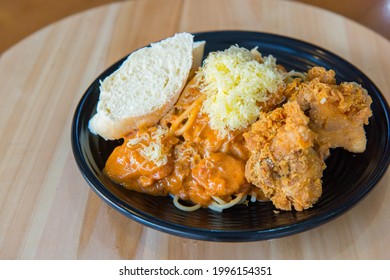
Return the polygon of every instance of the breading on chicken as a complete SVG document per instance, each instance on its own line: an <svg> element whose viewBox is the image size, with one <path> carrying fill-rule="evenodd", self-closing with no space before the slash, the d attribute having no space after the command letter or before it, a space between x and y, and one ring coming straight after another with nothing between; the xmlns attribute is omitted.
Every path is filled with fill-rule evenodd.
<svg viewBox="0 0 390 280"><path fill-rule="evenodd" d="M285 104L285 105L270 112L262 112L258 121L253 124L248 132L244 134L248 149L251 151L251 155L246 165L246 177L248 181L260 188L278 209L287 210L294 208L299 211L309 208L319 199L322 193L322 183L321 179L325 164L322 157L315 149L316 143L316 134L308 128L309 119L300 108L297 102L293 101Z"/></svg>
<svg viewBox="0 0 390 280"><path fill-rule="evenodd" d="M372 100L365 89L355 82L344 82L339 85L335 84L335 74L333 70L326 71L323 67L315 67L308 71L308 78L306 82L302 83L298 86L299 89L292 98L297 100L302 110L304 110L311 120L309 126L317 135L321 151L325 156L329 156L329 148L335 148L340 147L355 153L360 153L364 151L366 147L366 138L364 126L368 124L368 120L372 113L370 107Z"/></svg>

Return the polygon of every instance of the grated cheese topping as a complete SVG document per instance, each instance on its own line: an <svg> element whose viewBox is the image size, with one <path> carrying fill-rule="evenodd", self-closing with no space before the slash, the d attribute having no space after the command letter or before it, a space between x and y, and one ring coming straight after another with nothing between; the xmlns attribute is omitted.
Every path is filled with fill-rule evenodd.
<svg viewBox="0 0 390 280"><path fill-rule="evenodd" d="M162 137L168 133L168 130L158 125L157 129L150 134L146 133L146 132L136 136L135 138L129 139L126 145L129 147L133 146L138 145L140 146L139 151L140 155L147 160L152 162L158 167L164 165L168 162L168 158L166 153L164 153L163 148L161 141ZM143 144L142 141L148 141L148 145Z"/></svg>
<svg viewBox="0 0 390 280"><path fill-rule="evenodd" d="M202 111L208 114L210 120L209 123L211 128L218 131L224 135L229 131L245 128L249 125L256 121L262 108L257 103L267 101L271 94L276 93L278 89L284 82L285 75L277 69L276 60L272 55L262 57L260 53L255 49L250 50L234 45L224 51L219 51L210 53L197 74L201 92L205 93L207 97L202 106Z"/></svg>

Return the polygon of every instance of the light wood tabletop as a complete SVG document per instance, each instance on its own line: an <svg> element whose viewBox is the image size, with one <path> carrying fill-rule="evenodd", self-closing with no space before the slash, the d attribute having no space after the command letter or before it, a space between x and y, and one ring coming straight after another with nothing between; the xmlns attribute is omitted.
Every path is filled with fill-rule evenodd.
<svg viewBox="0 0 390 280"><path fill-rule="evenodd" d="M191 32L222 30L245 30L267 32L291 37L318 45L348 60L368 76L389 101L390 95L390 42L366 27L330 12L297 2L268 0L163 0L140 0L114 3L79 13L52 24L29 36L3 53L0 58L0 82L1 86L0 125L0 259L390 259L390 206L389 171L385 175L374 189L356 206L340 217L314 229L290 236L265 241L228 243L193 240L167 234L142 225L124 216L106 204L91 190L79 171L73 156L70 139L72 117L79 100L92 81L105 69L131 51L182 31Z"/></svg>

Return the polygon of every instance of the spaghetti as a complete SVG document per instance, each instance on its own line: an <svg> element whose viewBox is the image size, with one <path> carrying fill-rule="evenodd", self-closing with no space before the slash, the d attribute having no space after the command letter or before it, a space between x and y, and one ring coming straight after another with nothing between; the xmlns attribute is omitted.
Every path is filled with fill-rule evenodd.
<svg viewBox="0 0 390 280"><path fill-rule="evenodd" d="M140 129L131 133L126 137L123 145L116 147L108 159L104 171L111 179L128 189L158 196L172 195L173 203L178 209L185 211L193 211L207 207L212 210L221 212L225 209L250 201L263 200L264 196L258 188L250 184L245 177L245 165L250 155L242 133L247 131L248 127L225 131L221 133L210 126L210 117L203 109L203 105L208 96L201 87L198 74L185 88L176 104L155 126ZM261 110L266 110L278 105L285 100L283 93L284 87L279 85L277 92L269 95L268 100L256 103ZM288 72L284 77L299 77L303 79L304 75L297 72ZM253 52L254 59L261 60L258 53Z"/></svg>
<svg viewBox="0 0 390 280"><path fill-rule="evenodd" d="M245 178L245 164L249 154L242 135L245 130L231 132L223 138L208 125L208 116L200 112L205 96L191 82L183 92L176 105L162 119L156 126L140 130L129 135L125 139L125 143L115 149L108 159L104 171L111 179L129 189L147 193L153 195L172 195L174 206L184 211L194 211L202 207L207 207L218 212L244 202L252 187ZM192 205L184 204L180 201L190 201Z"/></svg>

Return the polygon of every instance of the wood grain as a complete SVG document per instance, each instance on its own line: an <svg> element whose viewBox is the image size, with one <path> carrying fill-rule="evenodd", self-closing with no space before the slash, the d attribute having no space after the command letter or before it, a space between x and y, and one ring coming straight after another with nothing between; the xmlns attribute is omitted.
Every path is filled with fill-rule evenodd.
<svg viewBox="0 0 390 280"><path fill-rule="evenodd" d="M61 1L39 0L15 0L11 1L0 1L0 54L4 51L25 37L49 24L78 12L101 5L121 1L133 1L131 0L96 0L92 1L74 0ZM321 0L287 0L292 1L305 3L328 10L335 12L346 17L362 24L372 29L388 39L390 38L390 31L389 27L390 21L388 0L329 0L325 1Z"/></svg>
<svg viewBox="0 0 390 280"><path fill-rule="evenodd" d="M92 192L78 170L72 154L70 142L70 127L75 107L85 90L97 75L118 59L138 48L181 31L192 32L229 29L262 31L289 36L319 45L347 59L369 76L389 101L390 81L385 77L390 71L390 42L369 29L330 12L293 2L264 0L197 0L139 0L115 3L80 13L48 26L7 50L0 58L0 80L2 85L0 111L0 259L388 259L390 255L390 222L388 218L390 193L388 172L369 196L346 214L318 228L289 237L267 241L244 243L223 243L199 241L176 237L143 226L123 216L108 206Z"/></svg>

